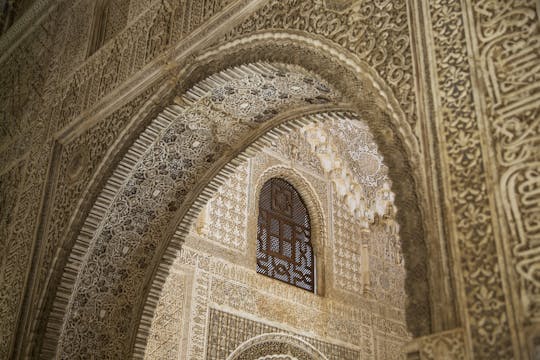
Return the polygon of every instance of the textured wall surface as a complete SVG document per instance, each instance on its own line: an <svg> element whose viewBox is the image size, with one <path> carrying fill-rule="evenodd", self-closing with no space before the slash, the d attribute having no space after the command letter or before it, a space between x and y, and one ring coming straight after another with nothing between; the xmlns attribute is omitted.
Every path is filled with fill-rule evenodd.
<svg viewBox="0 0 540 360"><path fill-rule="evenodd" d="M130 0L119 10L114 0L102 46L88 57L97 30L95 3L81 0L35 0L0 37L0 215L0 357L53 356L60 334L69 329L67 309L91 308L98 329L113 327L126 336L108 338L82 331L68 341L77 355L100 350L103 357L127 353L142 309L122 297L123 289L103 287L102 278L139 280L143 289L151 287L153 270L161 265L170 234L162 230L177 226L176 214L147 230L158 240L140 247L149 255L133 254L140 267L104 272L99 259L115 259L115 270L123 265L122 248L100 247L94 236L102 218L128 177L119 159L145 150L163 128L147 128L159 113L198 81L216 72L244 62L275 61L297 64L319 75L338 90L331 104L346 103L365 118L384 157L398 202L411 211L397 214L406 270L405 282L421 284L405 298L413 299L410 314L432 314L414 332L429 336L415 343L420 357L435 358L442 352L477 358L532 358L540 335L538 199L540 151L539 93L539 8L535 0L487 1L432 0L428 1L274 0ZM250 140L249 130L279 116L283 108L269 106L250 126L239 121L227 135L203 125L185 132L186 140L197 137L202 145L179 156L185 160L195 153L206 158L204 165L181 164L190 170L171 180L170 188L183 189L169 198L171 212L180 213L190 205L180 200L207 180L202 172L229 149L221 137ZM77 296L86 287L95 293L107 293L110 298L88 303L91 297ZM362 284L393 284L401 275L391 279L363 278ZM152 197L133 194L126 210L142 200L152 203ZM316 94L293 104L321 106ZM334 280L354 292L363 287L358 283L338 279ZM409 228L418 228L423 246L402 240L418 236ZM347 215L336 211L335 226L346 226ZM112 319L128 317L131 325L121 326ZM414 298L414 294L429 294L429 304ZM142 236L134 230L126 236L134 243ZM387 266L370 255L374 268ZM333 264L337 270L347 263L343 258ZM74 316L78 327L88 320ZM429 290L424 280L429 269ZM358 79L375 79L371 85ZM152 217L141 210L136 216ZM381 292L380 299L393 297ZM386 253L382 247L372 253Z"/></svg>
<svg viewBox="0 0 540 360"><path fill-rule="evenodd" d="M387 178L381 158L365 124L339 119L305 127L275 139L274 144L260 150L257 154L242 162L220 187L199 214L165 284L150 329L145 359L171 358L225 359L243 343L261 334L285 332L304 339L329 359L398 359L403 345L412 339L405 325L405 291L403 259L391 209L386 219L363 230L346 200L350 193L339 194L338 187L345 169L354 168L350 160L369 153L376 165L355 168L350 188L370 196L382 189ZM313 242L319 253L317 260L325 271L318 276L318 282L324 282L324 293L313 294L256 273L255 253L258 199L257 194L268 172L284 178L304 184L297 189L304 198L313 197L325 222L313 225L313 232L326 234L322 238L314 234ZM341 165L339 169L324 170L317 155L344 145L349 146L333 160ZM325 137L325 148L312 146L314 131ZM179 281L179 273L191 274L192 290L186 290L184 281ZM334 219L340 215L350 222L342 225ZM167 305L184 302L190 305L182 307ZM313 188L314 192L307 192L307 187ZM176 329L173 337L169 329Z"/></svg>

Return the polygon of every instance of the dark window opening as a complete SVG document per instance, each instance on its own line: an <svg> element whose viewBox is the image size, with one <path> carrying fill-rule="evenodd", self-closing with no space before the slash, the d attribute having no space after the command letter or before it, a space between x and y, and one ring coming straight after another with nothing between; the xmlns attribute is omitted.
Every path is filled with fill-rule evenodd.
<svg viewBox="0 0 540 360"><path fill-rule="evenodd" d="M292 185L280 178L272 178L264 184L260 194L257 233L257 272L306 290L315 292L315 260L311 240L310 218L306 207L300 195Z"/></svg>

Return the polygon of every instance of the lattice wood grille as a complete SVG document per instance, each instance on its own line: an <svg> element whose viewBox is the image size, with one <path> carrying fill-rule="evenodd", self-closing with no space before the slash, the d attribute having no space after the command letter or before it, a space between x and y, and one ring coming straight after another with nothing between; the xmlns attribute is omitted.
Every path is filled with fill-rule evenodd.
<svg viewBox="0 0 540 360"><path fill-rule="evenodd" d="M293 186L281 178L272 178L265 183L260 193L257 239L257 272L312 292L315 290L314 274L315 262L311 241L310 218L306 207L299 194Z"/></svg>

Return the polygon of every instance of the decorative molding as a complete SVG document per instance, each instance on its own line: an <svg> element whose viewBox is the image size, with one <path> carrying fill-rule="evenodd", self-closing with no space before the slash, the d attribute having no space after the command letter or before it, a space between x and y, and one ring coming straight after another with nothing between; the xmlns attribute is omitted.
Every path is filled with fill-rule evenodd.
<svg viewBox="0 0 540 360"><path fill-rule="evenodd" d="M461 268L464 303L465 338L471 341L472 350L475 356L485 358L514 358L507 309L507 299L504 290L493 224L495 212L490 203L488 166L486 158L491 155L482 152L483 137L479 122L479 108L475 105L464 19L465 13L460 2L433 1L430 6L434 45L434 60L436 67L441 119L439 129L446 160L443 170L449 176L445 179L449 194L449 211L454 214L451 219L452 225L451 237L458 256L456 263Z"/></svg>
<svg viewBox="0 0 540 360"><path fill-rule="evenodd" d="M35 30L36 30L41 23L63 0L35 0L32 4L16 22L9 28L7 32L0 36L0 63L3 63L6 57L10 55L17 46L30 34Z"/></svg>

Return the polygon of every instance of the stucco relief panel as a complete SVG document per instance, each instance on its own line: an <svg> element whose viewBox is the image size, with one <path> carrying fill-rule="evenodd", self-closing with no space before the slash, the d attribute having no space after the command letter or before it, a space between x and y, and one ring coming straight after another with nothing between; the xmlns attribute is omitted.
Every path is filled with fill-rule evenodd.
<svg viewBox="0 0 540 360"><path fill-rule="evenodd" d="M429 7L434 39L434 50L438 86L442 115L441 134L444 138L444 155L447 168L452 211L455 215L455 240L459 250L459 261L465 284L465 303L473 350L476 356L511 358L513 353L506 307L506 303L492 222L493 211L489 199L486 170L486 157L490 154L483 154L481 147L481 131L479 127L478 109L475 107L465 31L464 10L459 2L443 1L433 1Z"/></svg>
<svg viewBox="0 0 540 360"><path fill-rule="evenodd" d="M537 265L540 260L540 233L539 218L540 210L537 206L540 200L537 194L540 187L539 167L540 155L540 59L537 54L540 47L540 34L538 26L539 9L537 2L530 0L494 3L487 1L479 1L470 7L475 28L471 35L476 38L478 55L480 59L479 68L486 93L478 94L485 103L485 111L494 145L496 174L500 177L501 204L509 220L510 233L503 235L510 252L509 257L519 281L517 287L522 308L521 321L540 321L540 275Z"/></svg>
<svg viewBox="0 0 540 360"><path fill-rule="evenodd" d="M83 343L73 340L80 339L82 328L95 317L94 309L112 306L113 299L120 297L126 302L124 309L129 312L135 299L132 295L141 292L141 279L160 238L161 230L171 220L172 212L176 210L187 191L207 168L210 162L231 143L237 142L249 129L249 123L257 119L251 119L245 122L233 122L219 110L219 105L212 105L213 99L205 99L182 111L178 118L163 132L134 170L132 176L110 208L109 214L122 208L126 210L123 218L111 217L102 225L101 232L95 237L87 263L92 265L83 269L77 281L80 285L74 298L89 298L87 302L77 304L78 313L65 322L61 344L62 356L67 357L82 350L78 348ZM295 103L304 104L312 97L325 97L333 96L327 85L312 79L311 95L296 96L292 94L283 98L273 85L288 77L292 83L304 84L309 76L296 74L274 74L265 80L270 88L271 98L257 114ZM91 334L112 330L107 335L124 342L127 334L122 328L108 329L106 319L95 319L101 326L88 330ZM112 247L127 248L121 263L105 257ZM130 274L120 289L116 288L115 274L124 269ZM94 346L101 352L126 350L112 348L104 346ZM128 329L131 317L123 315L118 317ZM150 184L160 192L142 190L146 184ZM95 272L101 273L109 281L101 281ZM111 297L110 292L120 291L119 295ZM254 74L255 80L263 76ZM107 267L109 271L102 271L101 267ZM75 306L73 298L70 307ZM138 264L134 269L130 264Z"/></svg>

